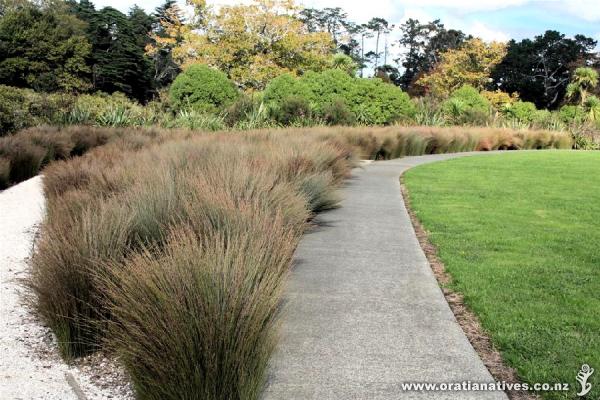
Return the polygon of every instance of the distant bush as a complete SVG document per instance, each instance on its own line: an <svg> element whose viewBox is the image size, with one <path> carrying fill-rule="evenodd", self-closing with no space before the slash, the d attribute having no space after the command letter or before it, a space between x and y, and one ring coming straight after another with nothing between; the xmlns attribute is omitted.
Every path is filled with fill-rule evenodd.
<svg viewBox="0 0 600 400"><path fill-rule="evenodd" d="M559 116L562 122L569 124L580 124L585 121L586 117L586 112L582 107L574 105L565 105L559 109Z"/></svg>
<svg viewBox="0 0 600 400"><path fill-rule="evenodd" d="M356 121L356 117L345 102L341 99L337 99L332 103L328 104L323 107L322 113L322 117L326 124L331 125L354 125Z"/></svg>
<svg viewBox="0 0 600 400"><path fill-rule="evenodd" d="M312 117L312 111L307 99L300 96L289 96L277 105L272 106L270 113L273 119L279 123L285 126L291 125L300 120L310 120Z"/></svg>
<svg viewBox="0 0 600 400"><path fill-rule="evenodd" d="M71 125L88 125L115 126L132 126L139 125L137 117L143 113L143 108L134 101L131 100L121 93L116 92L110 95L105 93L87 94L78 95L70 110L63 116L63 123Z"/></svg>
<svg viewBox="0 0 600 400"><path fill-rule="evenodd" d="M323 110L324 106L332 103L337 100L344 100L346 104L352 108L353 102L352 96L355 91L356 82L358 78L352 77L342 70L336 69L331 69L320 72L309 71L300 78L299 82L304 85L308 90L308 100L314 108L316 112L320 114Z"/></svg>
<svg viewBox="0 0 600 400"><path fill-rule="evenodd" d="M204 112L195 109L191 109L182 109L178 111L174 118L168 120L162 124L167 128L181 128L193 130L213 131L217 131L226 129L225 119L222 116Z"/></svg>
<svg viewBox="0 0 600 400"><path fill-rule="evenodd" d="M450 122L457 124L480 124L484 121L489 118L491 107L490 102L472 86L466 85L453 92L451 96L444 102L443 107L444 113Z"/></svg>
<svg viewBox="0 0 600 400"><path fill-rule="evenodd" d="M584 104L584 106L587 112L587 118L588 120L596 123L600 122L600 99L596 96L592 95L587 98Z"/></svg>
<svg viewBox="0 0 600 400"><path fill-rule="evenodd" d="M394 85L386 83L379 79L366 79L356 78L354 88L351 97L346 99L347 103L356 116L358 122L369 125L387 125L398 121L407 120L415 116L416 111L416 107L407 94Z"/></svg>
<svg viewBox="0 0 600 400"><path fill-rule="evenodd" d="M416 110L413 120L417 125L432 126L443 126L445 123L445 116L439 100L431 96L423 96L413 100Z"/></svg>
<svg viewBox="0 0 600 400"><path fill-rule="evenodd" d="M504 112L507 117L514 119L521 122L530 123L535 121L537 109L534 103L518 101L508 105L504 108Z"/></svg>
<svg viewBox="0 0 600 400"><path fill-rule="evenodd" d="M170 88L170 97L172 104L176 109L193 108L199 111L206 112L215 112L230 105L240 95L235 86L227 77L223 72L211 68L205 65L192 65L177 76Z"/></svg>
<svg viewBox="0 0 600 400"><path fill-rule="evenodd" d="M264 101L262 94L258 93L256 94L240 96L225 112L224 119L227 126L236 129L244 130L253 129L266 128L275 126L276 124L270 117L269 108Z"/></svg>
<svg viewBox="0 0 600 400"><path fill-rule="evenodd" d="M294 96L302 97L309 100L310 92L304 81L302 81L290 74L283 74L271 80L267 85L263 93L263 101L268 104L280 104L287 98Z"/></svg>
<svg viewBox="0 0 600 400"><path fill-rule="evenodd" d="M246 95L242 95L226 109L225 114L224 120L229 127L233 127L237 123L246 119L248 115L252 113L259 105L255 98L252 96Z"/></svg>
<svg viewBox="0 0 600 400"><path fill-rule="evenodd" d="M27 122L26 121L27 112L23 106L25 102L25 98L21 91L7 86L2 85L0 88L0 137L14 131L23 128Z"/></svg>
<svg viewBox="0 0 600 400"><path fill-rule="evenodd" d="M75 96L68 94L63 94L57 93L53 94L37 93L30 89L24 89L0 85L0 136L6 135L28 127L49 124L60 123L63 114L67 112L71 107L76 98Z"/></svg>
<svg viewBox="0 0 600 400"><path fill-rule="evenodd" d="M412 118L416 110L408 95L395 86L384 82L379 79L365 79L352 77L342 69L332 69L321 72L308 71L300 79L287 74L274 79L266 88L264 94L265 102L276 109L281 107L285 99L293 97L297 102L298 98L305 98L312 109L312 114L328 124L348 124L356 122L369 125L388 124L398 121Z"/></svg>
<svg viewBox="0 0 600 400"><path fill-rule="evenodd" d="M502 111L506 107L517 101L518 101L518 95L515 93L511 94L497 90L495 91L482 91L481 94L489 101L493 108L497 111Z"/></svg>

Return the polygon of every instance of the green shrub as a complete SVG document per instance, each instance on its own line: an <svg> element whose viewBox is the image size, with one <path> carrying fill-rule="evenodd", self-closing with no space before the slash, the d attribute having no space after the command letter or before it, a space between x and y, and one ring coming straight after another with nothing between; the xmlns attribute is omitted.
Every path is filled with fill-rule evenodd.
<svg viewBox="0 0 600 400"><path fill-rule="evenodd" d="M416 110L415 106L407 94L394 85L386 83L381 80L376 78L371 79L355 78L355 84L351 96L345 100L356 116L358 122L370 125L386 125L403 120L407 120L414 117Z"/></svg>
<svg viewBox="0 0 600 400"><path fill-rule="evenodd" d="M415 107L416 109L414 117L414 121L417 125L434 126L443 126L445 123L444 113L441 107L439 100L431 96L425 96L414 99Z"/></svg>
<svg viewBox="0 0 600 400"><path fill-rule="evenodd" d="M333 69L337 69L341 70L345 72L349 75L353 77L355 76L358 69L358 65L355 60L351 57L343 53L336 53L332 58L330 62L330 67Z"/></svg>
<svg viewBox="0 0 600 400"><path fill-rule="evenodd" d="M23 89L0 85L0 136L6 135L13 132L32 126L54 123L59 119L60 113L69 107L75 97L65 94L56 94L50 95L41 93L37 93L29 89Z"/></svg>
<svg viewBox="0 0 600 400"><path fill-rule="evenodd" d="M508 105L504 108L504 112L507 117L514 119L520 122L529 123L534 122L536 115L537 110L535 104L530 102L518 101Z"/></svg>
<svg viewBox="0 0 600 400"><path fill-rule="evenodd" d="M225 119L221 116L212 114L193 109L181 109L176 115L174 119L170 120L165 124L167 128L182 128L196 130L217 131L226 129Z"/></svg>
<svg viewBox="0 0 600 400"><path fill-rule="evenodd" d="M170 88L169 94L172 104L176 109L193 108L196 110L204 112L215 112L230 105L239 95L238 91L234 85L223 72L211 68L205 65L196 64L189 67L177 76Z"/></svg>
<svg viewBox="0 0 600 400"><path fill-rule="evenodd" d="M227 126L239 129L256 129L264 127L268 127L271 126L268 114L268 109L263 101L263 96L257 95L247 96L249 95L243 95L238 98L225 112L224 120Z"/></svg>
<svg viewBox="0 0 600 400"><path fill-rule="evenodd" d="M586 112L582 107L574 105L565 105L559 109L559 116L562 122L569 124L580 124L584 122L586 118Z"/></svg>
<svg viewBox="0 0 600 400"><path fill-rule="evenodd" d="M533 117L533 121L537 126L541 126L546 127L552 124L554 116L552 112L548 110L544 109L540 110L538 110L534 113Z"/></svg>
<svg viewBox="0 0 600 400"><path fill-rule="evenodd" d="M471 124L475 123L479 124L483 120L488 119L491 109L491 105L489 101L473 87L469 85L465 85L455 91L444 103L442 107L445 115L452 123L459 124Z"/></svg>
<svg viewBox="0 0 600 400"><path fill-rule="evenodd" d="M27 126L26 117L26 110L22 107L25 102L25 98L21 91L15 88L2 85L0 85L0 136L6 135L9 133Z"/></svg>
<svg viewBox="0 0 600 400"><path fill-rule="evenodd" d="M88 94L79 95L72 104L72 106L67 112L63 113L62 122L69 125L95 125L115 127L134 126L143 125L152 109L147 109L141 106L136 102L127 98L124 94L116 92L110 95L99 92L92 95Z"/></svg>
<svg viewBox="0 0 600 400"><path fill-rule="evenodd" d="M271 80L267 85L263 93L263 101L269 105L280 105L286 98L294 96L309 99L310 97L310 90L303 81L287 73L279 76Z"/></svg>
<svg viewBox="0 0 600 400"><path fill-rule="evenodd" d="M291 125L300 120L312 120L312 111L307 99L300 96L290 96L285 98L280 104L272 106L270 113L273 119L279 123L285 126Z"/></svg>
<svg viewBox="0 0 600 400"><path fill-rule="evenodd" d="M340 99L337 99L332 103L324 106L322 112L322 117L326 124L331 125L353 125L356 121L356 117L344 101Z"/></svg>
<svg viewBox="0 0 600 400"><path fill-rule="evenodd" d="M346 102L351 108L354 102L351 98L355 88L356 78L351 77L344 71L337 69L333 69L320 72L309 71L302 76L299 81L308 89L308 100L317 113L321 113L326 105L331 104L340 99Z"/></svg>
<svg viewBox="0 0 600 400"><path fill-rule="evenodd" d="M365 79L352 77L341 69L332 69L321 72L308 71L299 79L288 74L282 75L274 80L267 86L264 96L265 101L275 109L280 108L286 98L306 99L315 115L322 117L327 124L351 124L355 121L365 124L390 124L397 121L413 118L415 111L415 106L410 100L408 95L395 86L384 82L379 79ZM301 119L295 118L295 124L301 123Z"/></svg>
<svg viewBox="0 0 600 400"><path fill-rule="evenodd" d="M319 73L309 72L303 75L301 79L310 90L309 100L316 112L322 115L325 108L339 101L343 101L354 115L357 122L364 124L390 124L396 121L413 117L415 112L414 104L410 101L409 96L394 85L388 84L377 78L369 79L352 77L340 69L334 69Z"/></svg>
<svg viewBox="0 0 600 400"><path fill-rule="evenodd" d="M600 122L600 99L596 96L591 95L587 98L585 102L584 106L587 112L587 119L594 122Z"/></svg>

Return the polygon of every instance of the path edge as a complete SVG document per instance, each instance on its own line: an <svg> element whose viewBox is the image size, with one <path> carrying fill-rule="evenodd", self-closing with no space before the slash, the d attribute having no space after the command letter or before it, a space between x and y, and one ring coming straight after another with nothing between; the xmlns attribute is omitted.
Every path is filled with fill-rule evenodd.
<svg viewBox="0 0 600 400"><path fill-rule="evenodd" d="M430 241L428 233L412 209L408 189L405 184L404 179L405 172L413 168L413 166L402 172L399 178L401 195L412 225L420 246L427 259L429 265L447 302L459 325L470 343L494 379L499 382L504 382L512 384L520 384L524 383L519 377L516 370L507 364L499 351L493 343L489 334L483 328L478 317L464 302L464 296L460 293L452 290L446 286L452 282L452 277L446 270L445 266L439 257L437 247ZM538 394L531 392L509 390L505 391L510 400L540 400L541 398Z"/></svg>

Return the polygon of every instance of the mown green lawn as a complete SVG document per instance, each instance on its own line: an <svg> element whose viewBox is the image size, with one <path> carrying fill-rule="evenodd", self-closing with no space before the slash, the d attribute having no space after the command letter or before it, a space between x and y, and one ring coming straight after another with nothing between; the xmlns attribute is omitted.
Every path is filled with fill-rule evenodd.
<svg viewBox="0 0 600 400"><path fill-rule="evenodd" d="M541 151L536 152L514 152L497 155L474 156L421 166L408 171L404 177L413 208L427 230L453 280L451 288L464 294L466 302L477 315L508 363L516 368L524 382L570 382L571 390L567 393L542 393L548 399L578 398L575 393L580 389L574 378L584 362L597 370L588 380L594 386L587 399L600 399L600 152Z"/></svg>

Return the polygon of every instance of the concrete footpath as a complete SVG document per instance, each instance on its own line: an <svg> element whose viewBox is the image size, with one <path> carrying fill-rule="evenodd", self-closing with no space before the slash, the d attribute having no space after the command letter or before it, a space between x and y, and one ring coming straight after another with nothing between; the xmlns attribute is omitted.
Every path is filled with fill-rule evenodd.
<svg viewBox="0 0 600 400"><path fill-rule="evenodd" d="M282 336L278 350L272 361L267 386L263 395L264 400L321 399L506 399L504 392L420 392L403 390L401 384L408 382L493 382L492 378L456 321L439 287L416 237L401 196L399 178L402 172L413 166L475 153L420 156L372 163L354 171L352 177L344 187L342 207L319 215L319 226L304 236L295 256L296 262L286 293L286 312L282 325Z"/></svg>

